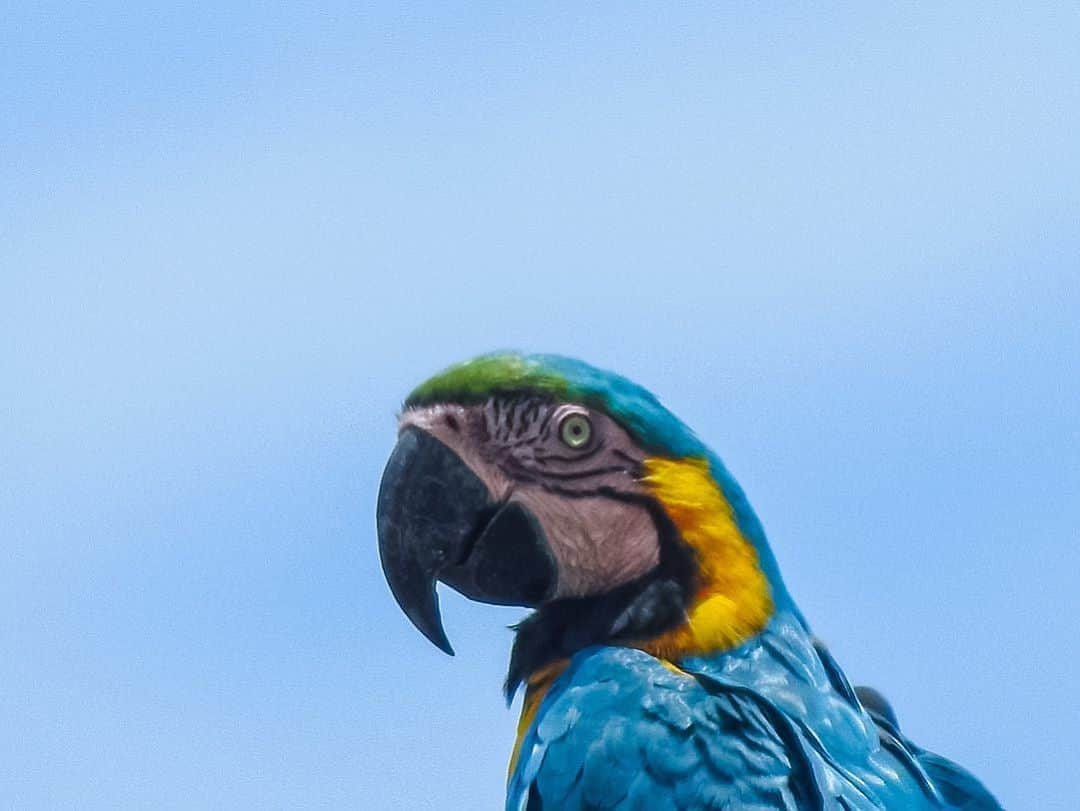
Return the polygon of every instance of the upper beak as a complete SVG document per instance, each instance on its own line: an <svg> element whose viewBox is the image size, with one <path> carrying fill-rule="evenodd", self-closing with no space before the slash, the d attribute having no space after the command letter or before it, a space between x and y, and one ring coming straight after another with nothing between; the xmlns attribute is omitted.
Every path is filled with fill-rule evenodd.
<svg viewBox="0 0 1080 811"><path fill-rule="evenodd" d="M556 565L538 520L519 502L496 502L482 481L453 450L428 433L412 425L402 432L384 471L377 503L377 527L382 567L395 599L415 626L434 644L448 654L454 653L442 625L435 585L439 579L472 599L495 604L534 606L553 595L557 578Z"/></svg>

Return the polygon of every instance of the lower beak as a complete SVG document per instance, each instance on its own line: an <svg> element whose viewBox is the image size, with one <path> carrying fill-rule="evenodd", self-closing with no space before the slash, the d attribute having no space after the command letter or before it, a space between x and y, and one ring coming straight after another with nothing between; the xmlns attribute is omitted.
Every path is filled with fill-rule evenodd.
<svg viewBox="0 0 1080 811"><path fill-rule="evenodd" d="M494 604L534 606L553 595L557 578L556 565L540 524L528 509L516 502L497 503L481 480L454 451L430 434L414 426L404 429L385 468L377 500L377 526L381 564L394 597L414 625L433 643L448 654L454 653L443 629L435 587L437 581L444 582L471 599Z"/></svg>

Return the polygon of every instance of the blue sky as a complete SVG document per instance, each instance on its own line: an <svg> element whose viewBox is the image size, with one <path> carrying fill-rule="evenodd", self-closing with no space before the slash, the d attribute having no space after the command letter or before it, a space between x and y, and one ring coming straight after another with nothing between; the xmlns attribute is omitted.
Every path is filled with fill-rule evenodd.
<svg viewBox="0 0 1080 811"><path fill-rule="evenodd" d="M0 806L23 808L497 808L516 717L499 695L515 612L443 597L456 659L445 658L406 623L388 594L376 561L372 506L400 400L413 384L444 364L497 346L570 353L625 373L652 388L723 456L759 510L795 598L855 681L877 685L891 697L909 734L979 772L1010 808L1068 808L1073 802L1080 558L1080 150L1080 14L1069 4L648 5L337 5L298 9L227 3L197 6L46 4L0 10L0 603Z"/></svg>

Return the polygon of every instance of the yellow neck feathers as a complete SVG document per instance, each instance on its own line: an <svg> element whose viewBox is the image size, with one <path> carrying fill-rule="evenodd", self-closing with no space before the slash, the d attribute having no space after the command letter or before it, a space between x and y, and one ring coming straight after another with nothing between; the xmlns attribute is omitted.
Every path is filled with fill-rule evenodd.
<svg viewBox="0 0 1080 811"><path fill-rule="evenodd" d="M774 610L768 582L760 567L756 550L737 528L731 507L715 482L705 459L682 459L649 458L645 460L644 482L662 505L682 537L696 552L700 568L699 588L688 609L688 621L658 637L640 642L636 646L662 659L675 660L685 656L701 655L735 647L763 629Z"/></svg>

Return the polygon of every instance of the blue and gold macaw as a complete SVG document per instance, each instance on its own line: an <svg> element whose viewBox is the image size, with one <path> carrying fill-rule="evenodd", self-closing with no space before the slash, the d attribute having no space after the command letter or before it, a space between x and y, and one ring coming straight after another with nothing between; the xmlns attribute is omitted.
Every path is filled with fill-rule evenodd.
<svg viewBox="0 0 1080 811"><path fill-rule="evenodd" d="M419 386L406 400L398 440L385 472L378 498L377 520L381 561L394 597L417 628L446 653L452 652L441 623L434 584L440 580L474 600L536 609L517 627L506 684L507 697L527 687L511 761L506 808L515 811L762 809L999 809L998 803L974 777L956 764L917 747L902 734L888 702L872 690L851 687L842 670L812 634L786 588L759 522L742 491L717 457L649 392L620 376L559 356L498 353L452 367Z"/></svg>

